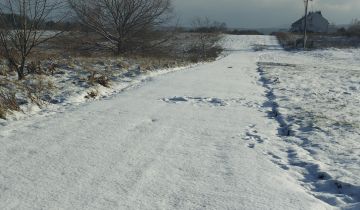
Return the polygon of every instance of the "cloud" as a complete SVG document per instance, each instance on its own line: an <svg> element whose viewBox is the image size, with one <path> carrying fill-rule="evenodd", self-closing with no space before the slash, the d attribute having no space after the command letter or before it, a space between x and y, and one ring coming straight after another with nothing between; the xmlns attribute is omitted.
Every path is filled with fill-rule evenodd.
<svg viewBox="0 0 360 210"><path fill-rule="evenodd" d="M288 25L303 15L303 9L304 7L303 0L220 0L174 0L175 9L182 19L185 24L189 23L192 18L196 16L206 16L212 19L225 22L232 27L247 27L251 28L262 27L276 27ZM360 4L360 0L314 0L310 7L311 10L321 10L326 17L331 21L339 24L348 23L355 18L359 18Z"/></svg>

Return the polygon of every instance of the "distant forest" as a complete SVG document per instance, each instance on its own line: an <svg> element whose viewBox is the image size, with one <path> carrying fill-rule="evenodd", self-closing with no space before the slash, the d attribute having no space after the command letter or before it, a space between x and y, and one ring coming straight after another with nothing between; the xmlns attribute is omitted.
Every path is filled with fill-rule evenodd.
<svg viewBox="0 0 360 210"><path fill-rule="evenodd" d="M53 30L70 31L75 30L86 31L86 28L84 27L80 24L76 22L68 21L55 21L51 20L44 23L46 24L42 26L44 30ZM0 22L0 28L8 28L17 29L21 28L22 24L23 24L24 20L20 15L14 14L0 14L0 19L4 20ZM30 24L34 22L30 18L26 18L26 23Z"/></svg>

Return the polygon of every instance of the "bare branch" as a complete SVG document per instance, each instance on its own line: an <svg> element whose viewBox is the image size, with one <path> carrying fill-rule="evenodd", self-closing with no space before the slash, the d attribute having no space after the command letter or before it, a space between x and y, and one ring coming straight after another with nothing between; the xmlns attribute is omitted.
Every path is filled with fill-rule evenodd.
<svg viewBox="0 0 360 210"><path fill-rule="evenodd" d="M161 25L169 20L172 9L170 0L68 0L68 2L79 18L82 23L91 29L97 32L114 45L118 54L129 50L134 42L136 40L146 32L148 32Z"/></svg>
<svg viewBox="0 0 360 210"><path fill-rule="evenodd" d="M2 49L9 64L13 68L17 71L19 79L24 79L24 71L27 57L29 56L34 48L47 41L57 36L63 32L59 31L50 33L46 30L46 22L52 18L56 18L57 11L65 6L62 0L0 0L0 37ZM57 16L57 21L61 21L63 18Z"/></svg>

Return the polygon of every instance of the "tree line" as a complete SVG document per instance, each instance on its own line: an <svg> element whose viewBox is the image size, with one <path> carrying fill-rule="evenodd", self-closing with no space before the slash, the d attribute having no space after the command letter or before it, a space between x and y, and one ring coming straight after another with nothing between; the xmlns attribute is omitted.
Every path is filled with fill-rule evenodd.
<svg viewBox="0 0 360 210"><path fill-rule="evenodd" d="M6 59L10 68L15 70L18 74L19 81L24 78L25 72L26 61L33 49L43 43L60 35L66 30L77 28L84 29L93 31L100 35L110 43L109 47L113 50L115 54L120 54L130 50L148 45L155 45L159 38L159 27L171 20L173 7L170 0L69 0L65 1L61 0L0 0L0 37L1 53ZM77 22L68 22L64 21L70 16L76 18Z"/></svg>

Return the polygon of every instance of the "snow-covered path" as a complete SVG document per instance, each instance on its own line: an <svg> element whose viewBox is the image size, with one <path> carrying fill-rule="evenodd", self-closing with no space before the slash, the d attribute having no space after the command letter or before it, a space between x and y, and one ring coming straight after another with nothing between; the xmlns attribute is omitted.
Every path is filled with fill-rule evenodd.
<svg viewBox="0 0 360 210"><path fill-rule="evenodd" d="M309 194L287 171L270 161L269 154L265 154L261 148L271 147L269 141L281 141L276 135L277 122L268 118L260 108L266 99L265 90L259 83L259 76L256 70L260 54L251 49L252 44L268 44L274 42L271 37L264 37L260 39L249 37L245 39L233 37L228 43L230 55L215 62L182 71L156 77L111 98L76 107L66 112L46 117L38 117L22 122L15 122L0 131L0 209L210 209L331 209L330 206Z"/></svg>

